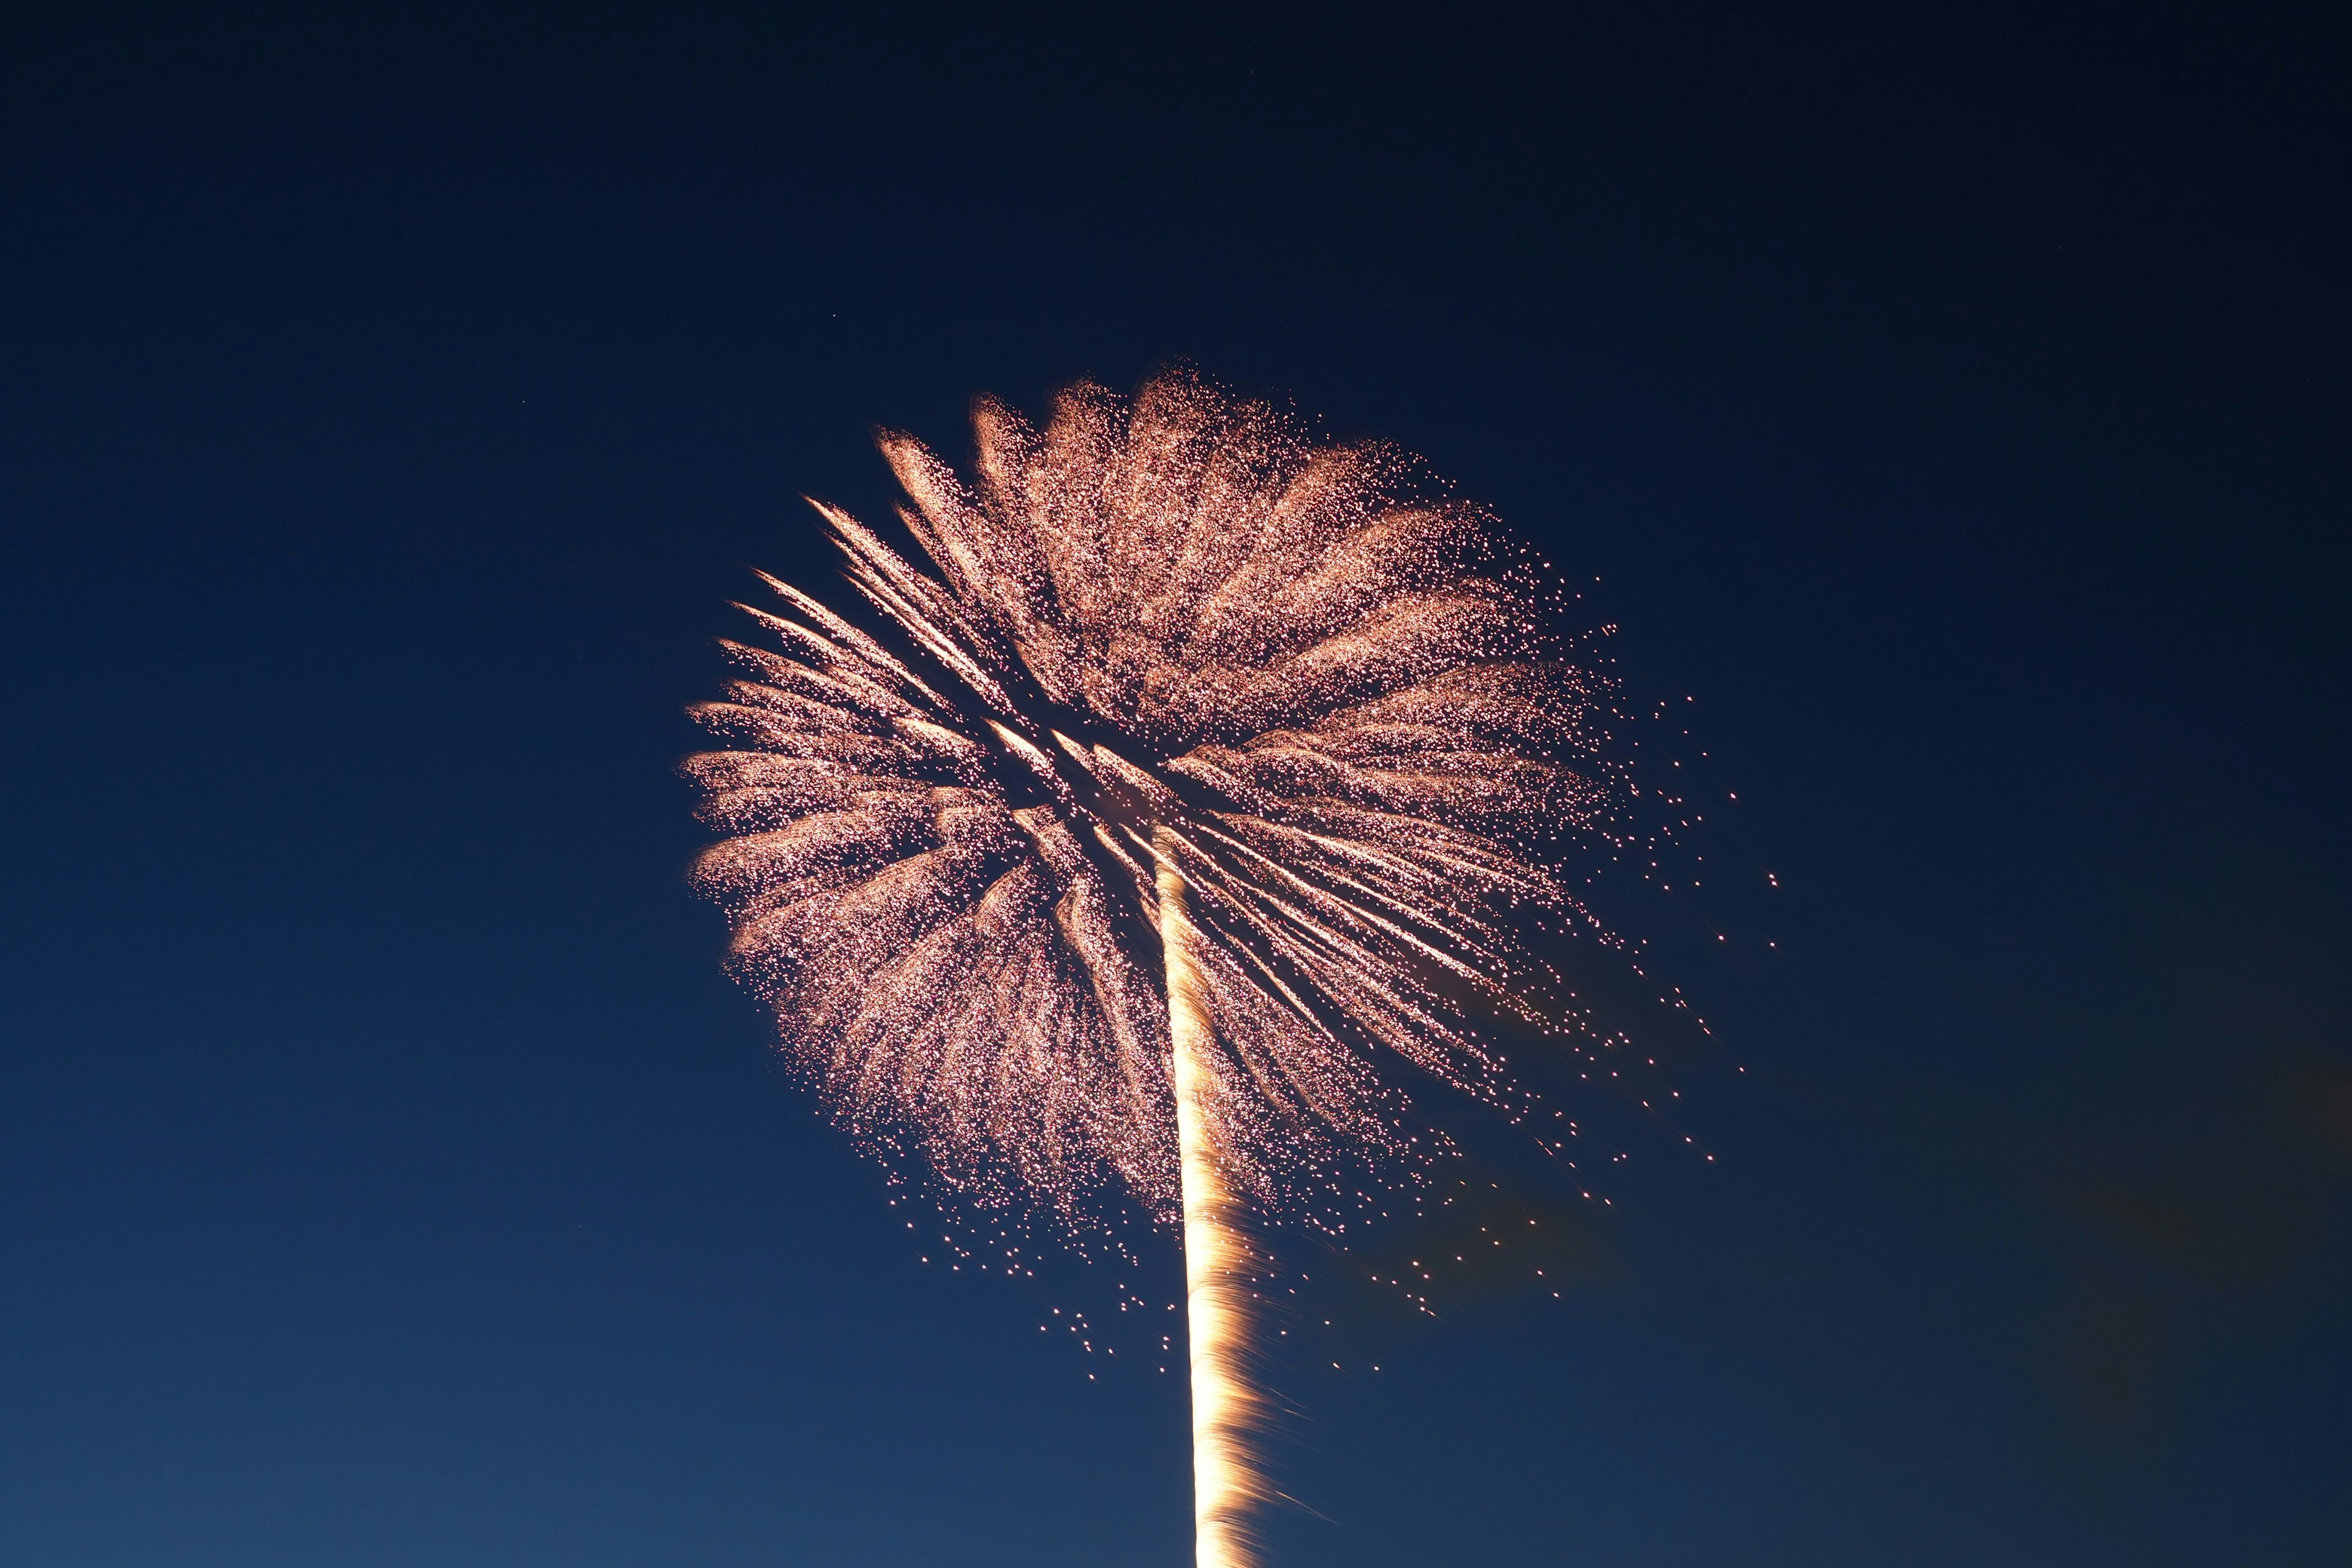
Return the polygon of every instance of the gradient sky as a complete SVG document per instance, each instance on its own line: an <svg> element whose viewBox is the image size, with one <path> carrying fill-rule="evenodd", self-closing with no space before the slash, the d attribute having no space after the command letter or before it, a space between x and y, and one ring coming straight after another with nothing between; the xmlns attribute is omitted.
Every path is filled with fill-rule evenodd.
<svg viewBox="0 0 2352 1568"><path fill-rule="evenodd" d="M54 1565L1127 1565L1189 1561L1181 1391L1037 1342L1030 1298L919 1263L869 1167L782 1081L681 870L702 837L673 773L749 566L819 570L803 490L881 512L877 420L961 453L965 400L986 388L1029 406L1079 374L1129 385L1168 355L1418 450L1601 589L1634 656L1684 690L1773 871L1777 963L1688 971L1745 1076L1700 1069L1690 1091L1719 1169L1637 1152L1601 1248L1567 1298L1466 1300L1440 1325L1354 1328L1381 1374L1291 1365L1285 1565L2317 1564L2352 1561L2352 841L2344 820L2352 48L2319 8L2121 7L1885 23L1871 6L1754 19L1675 6L1524 22L1446 6L1419 24L1173 7L1161 18L874 12L836 29L622 5L575 19L413 5L10 19L0 53L0 1563Z"/></svg>

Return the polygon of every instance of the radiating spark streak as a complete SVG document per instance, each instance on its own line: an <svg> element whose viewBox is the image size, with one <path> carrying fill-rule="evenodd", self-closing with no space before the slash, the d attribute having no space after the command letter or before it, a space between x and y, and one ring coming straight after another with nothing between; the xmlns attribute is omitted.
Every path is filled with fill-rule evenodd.
<svg viewBox="0 0 2352 1568"><path fill-rule="evenodd" d="M1285 884L1299 891L1312 903L1371 926L1408 944L1435 963L1470 980L1484 980L1485 970L1433 945L1400 923L1307 880L1236 838L1203 824L1203 835L1220 840ZM1453 938L1467 952L1490 963L1496 959L1459 933L1439 925L1440 933ZM1350 879L1334 878L1361 892L1371 895L1372 889ZM1281 903L1268 897L1268 903Z"/></svg>
<svg viewBox="0 0 2352 1568"><path fill-rule="evenodd" d="M988 721L988 727L1008 752L1017 758L1037 776L1041 784L1060 796L1067 796L1067 786L1050 757L1024 737L999 722Z"/></svg>
<svg viewBox="0 0 2352 1568"><path fill-rule="evenodd" d="M1316 1014L1311 1005L1244 942L1229 946L1229 952L1259 975L1271 992L1286 1003L1297 1019L1318 1033L1333 1046L1344 1051L1346 1045ZM1145 847L1155 861L1157 877L1162 880L1171 876L1182 883L1182 872L1171 857L1181 840L1164 828L1156 830L1152 841ZM1345 1110L1329 1103L1319 1092L1313 1079L1286 1078L1300 1096L1335 1124L1348 1120ZM1277 946L1285 940L1283 932L1241 910L1241 914L1261 931L1270 932Z"/></svg>
<svg viewBox="0 0 2352 1568"><path fill-rule="evenodd" d="M998 712L1013 712L1013 704L995 680L958 646L950 634L902 596L881 576L860 567L853 571L851 581L874 605L903 627L980 698Z"/></svg>
<svg viewBox="0 0 2352 1568"><path fill-rule="evenodd" d="M1197 1568L1244 1568L1255 1560L1247 1533L1249 1511L1275 1495L1255 1458L1251 1438L1265 1414L1246 1371L1251 1297L1246 1281L1247 1248L1236 1224L1237 1207L1223 1176L1212 1101L1213 1034L1208 1012L1196 931L1188 916L1184 877L1164 852L1158 861L1159 927L1165 961L1180 1163L1194 1458L1194 1504Z"/></svg>
<svg viewBox="0 0 2352 1568"><path fill-rule="evenodd" d="M696 884L729 908L732 968L774 1008L784 1050L861 1142L893 1161L919 1157L969 1213L1098 1236L1105 1198L1129 1200L1184 1238L1194 1408L1196 1520L1202 1568L1246 1568L1251 1510L1274 1498L1251 1443L1269 1407L1248 1366L1251 1272L1263 1268L1243 1218L1332 1218L1342 1184L1414 1180L1431 1158L1389 1073L1398 1058L1493 1104L1521 1103L1471 1005L1538 1016L1519 994L1550 973L1522 945L1532 915L1607 934L1547 867L1579 847L1622 847L1633 780L1603 744L1613 687L1542 628L1564 597L1504 544L1489 516L1421 480L1411 458L1381 446L1318 446L1297 421L1175 371L1124 399L1090 385L1067 390L1042 429L992 400L977 405L972 482L904 435L880 441L912 504L900 516L931 563L923 568L842 510L814 501L874 629L763 574L788 615L747 611L783 651L728 645L740 678L692 713L727 746L684 762L721 837L696 864Z"/></svg>
<svg viewBox="0 0 2352 1568"><path fill-rule="evenodd" d="M936 710L950 711L952 706L873 638L806 594L771 574L755 569L754 574L788 603L822 626L831 641L818 640L831 658L845 660L853 657L894 678L924 697ZM831 509L818 506L821 514L830 515Z"/></svg>

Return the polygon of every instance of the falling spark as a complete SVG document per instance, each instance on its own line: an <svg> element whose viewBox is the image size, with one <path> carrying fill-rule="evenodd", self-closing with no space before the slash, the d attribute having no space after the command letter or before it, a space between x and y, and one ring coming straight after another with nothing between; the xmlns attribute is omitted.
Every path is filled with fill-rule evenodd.
<svg viewBox="0 0 2352 1568"><path fill-rule="evenodd" d="M1623 832L1632 774L1610 756L1612 683L1550 627L1566 596L1475 507L1450 497L1392 447L1316 443L1297 420L1172 370L1126 399L1086 384L1064 392L1042 431L992 399L975 405L976 464L969 480L904 434L878 440L910 502L898 516L932 566L919 568L848 513L817 501L851 585L879 614L888 643L796 587L763 575L779 605L747 609L772 646L721 645L742 675L695 717L733 744L685 762L721 839L699 858L695 878L730 914L732 967L777 1013L784 1052L855 1134L886 1158L921 1157L946 1192L982 1215L1044 1215L1075 1236L1099 1200L1123 1195L1184 1241L1194 1431L1197 1551L1201 1568L1249 1564L1249 1513L1274 1495L1251 1445L1268 1407L1248 1371L1255 1253L1244 1219L1329 1210L1363 1172L1425 1166L1432 1141L1410 1131L1399 1063L1522 1117L1533 1107L1479 1019L1508 1016L1559 1036L1594 1068L1619 1041L1579 1026L1557 973L1528 953L1528 931L1612 939L1552 870L1577 846L1643 852Z"/></svg>

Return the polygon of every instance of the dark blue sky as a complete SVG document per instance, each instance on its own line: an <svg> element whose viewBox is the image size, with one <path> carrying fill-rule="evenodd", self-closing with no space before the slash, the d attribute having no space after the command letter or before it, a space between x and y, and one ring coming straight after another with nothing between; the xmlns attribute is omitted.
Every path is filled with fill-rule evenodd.
<svg viewBox="0 0 2352 1568"><path fill-rule="evenodd" d="M1566 1299L1466 1300L1437 1328L1366 1322L1346 1342L1383 1372L1286 1370L1295 1424L1285 1564L2315 1564L2352 1559L2352 838L2347 836L2347 33L2315 8L2122 7L1885 23L1875 10L1426 18L881 14L833 28L609 6L572 20L417 6L11 19L0 53L0 1561L30 1564L1130 1564L1188 1561L1188 1479L1179 1391L1038 1342L1030 1298L919 1264L867 1166L781 1080L680 871L701 839L672 771L749 563L807 574L817 561L799 491L880 510L877 420L959 450L964 400L984 387L1031 405L1075 374L1129 384L1170 354L1419 450L1602 590L1637 657L1683 689L1744 808L1740 835L1780 876L1777 964L1687 971L1747 1076L1698 1071L1692 1114L1722 1158L1705 1173L1640 1145L1597 1258Z"/></svg>

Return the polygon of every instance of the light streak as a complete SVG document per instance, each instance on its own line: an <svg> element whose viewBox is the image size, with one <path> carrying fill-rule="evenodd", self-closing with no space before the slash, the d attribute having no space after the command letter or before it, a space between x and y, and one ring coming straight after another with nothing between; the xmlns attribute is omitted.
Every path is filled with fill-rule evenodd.
<svg viewBox="0 0 2352 1568"><path fill-rule="evenodd" d="M1171 858L1172 838L1163 827L1155 834L1160 931L1165 962L1181 1177L1193 1441L1196 1561L1198 1568L1244 1568L1254 1560L1247 1523L1252 1510L1276 1496L1257 1459L1251 1438L1265 1426L1266 1402L1248 1373L1251 1258L1237 1206L1222 1173L1215 1131L1213 1045L1197 932L1189 917L1186 883Z"/></svg>

